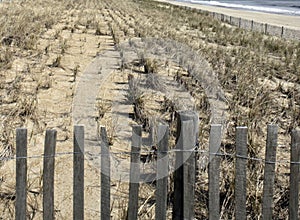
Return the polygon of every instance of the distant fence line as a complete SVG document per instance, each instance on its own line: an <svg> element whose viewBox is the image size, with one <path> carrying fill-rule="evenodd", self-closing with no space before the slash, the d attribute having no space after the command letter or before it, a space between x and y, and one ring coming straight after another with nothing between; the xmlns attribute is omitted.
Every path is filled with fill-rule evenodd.
<svg viewBox="0 0 300 220"><path fill-rule="evenodd" d="M197 138L199 134L199 117L196 112L180 111L177 116L176 149L175 165L177 168L174 173L174 182L169 182L169 158L167 152L169 152L169 126L159 124L156 136L159 140L157 144L157 160L155 176L156 176L156 189L155 220L166 220L167 218L169 184L174 184L174 191L172 220L194 219L195 205L196 164L197 152L194 147L199 145ZM249 172L247 167L248 153L247 135L248 131L247 127L237 127L235 142L235 178L234 183L235 199L235 213L236 219L247 219L247 172ZM209 198L208 203L210 220L220 220L220 172L221 158L217 155L222 155L220 148L222 139L222 125L211 125L209 139L209 161L208 174L209 184L208 188ZM84 220L84 138L84 126L74 126L73 147L73 220ZM278 127L274 125L268 125L264 172L263 193L261 204L262 219L272 219L273 203L274 188L275 179L276 149L278 145ZM17 129L16 136L16 194L15 211L16 219L26 219L27 195L27 129ZM57 132L53 130L47 130L45 140L43 178L43 219L55 219L54 198L54 170ZM127 213L127 220L138 220L139 196L139 184L141 177L140 169L142 138L142 126L133 126L132 139L129 190L129 199ZM101 201L100 210L102 220L110 220L111 204L111 163L109 155L110 149L107 139L106 129L102 126L100 131L101 151L101 192L99 197ZM297 219L299 208L299 181L300 175L299 171L300 157L300 131L294 130L291 134L291 145L289 193L289 219Z"/></svg>
<svg viewBox="0 0 300 220"><path fill-rule="evenodd" d="M279 37L287 39L293 39L300 40L300 30L298 30L282 26L278 26L265 23L257 22L256 22L252 20L245 19L238 17L231 16L220 13L214 12L209 11L200 9L196 9L188 6L184 6L185 9L190 10L194 10L203 12L208 14L213 17L213 18L229 24L246 30L255 31L265 34Z"/></svg>

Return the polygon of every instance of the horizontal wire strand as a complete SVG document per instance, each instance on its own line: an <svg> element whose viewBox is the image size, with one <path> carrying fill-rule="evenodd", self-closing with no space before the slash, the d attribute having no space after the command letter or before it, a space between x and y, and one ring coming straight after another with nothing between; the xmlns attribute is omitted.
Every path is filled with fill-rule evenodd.
<svg viewBox="0 0 300 220"><path fill-rule="evenodd" d="M198 150L195 148L191 149L184 150L178 149L173 149L166 151L157 151L153 150L136 152L122 151L124 152L112 152L104 154L100 153L100 152L95 154L95 153L88 151L85 152L84 155L96 157L116 155L123 155L142 154L140 155L149 154L159 154L157 153L166 154L177 153L181 152L192 153L192 152L199 153L203 154L216 156L225 157L237 158L242 159L254 161L261 162L268 164L292 164L299 165L300 161L278 160L272 161L268 161L262 158L251 157L239 155L238 154L222 153L219 152L215 153L211 153L208 151L202 150ZM82 154L82 152L59 152L53 155L36 155L24 157L18 157L14 156L8 157L0 157L0 161L5 161L21 159L35 159L44 158L59 157L69 155Z"/></svg>

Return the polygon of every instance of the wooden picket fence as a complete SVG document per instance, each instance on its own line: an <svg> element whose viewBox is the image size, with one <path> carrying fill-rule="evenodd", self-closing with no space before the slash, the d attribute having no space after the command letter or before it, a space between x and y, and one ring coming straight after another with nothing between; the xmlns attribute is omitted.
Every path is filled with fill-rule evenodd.
<svg viewBox="0 0 300 220"><path fill-rule="evenodd" d="M176 159L175 163L177 168L174 174L174 193L172 219L194 219L195 182L196 164L198 125L198 115L194 112L181 111L177 115L177 132L176 149L173 149L176 154ZM157 131L158 143L157 150L156 197L155 219L162 220L167 219L167 205L168 187L169 161L168 154L170 150L168 145L169 129L167 125L159 125ZM246 182L247 166L247 127L237 127L236 131L235 178L235 218L240 220L247 218L246 202L247 186ZM221 125L211 125L209 143L209 220L220 220L220 167ZM84 220L84 126L74 126L73 179L73 220ZM26 219L27 175L27 129L17 129L16 134L16 193L15 214L17 220ZM43 220L55 219L54 204L54 173L56 138L56 130L47 130L45 139L43 179ZM266 147L262 209L262 219L273 219L272 210L276 159L277 133L277 125L269 125L267 131L267 142ZM129 191L129 200L127 214L127 219L134 220L138 217L140 170L140 155L142 143L142 126L133 126ZM293 131L291 135L290 182L289 213L289 219L298 219L299 195L300 131ZM111 203L110 188L111 184L110 167L110 152L105 128L100 128L101 143L101 204L100 211L102 220L110 219Z"/></svg>

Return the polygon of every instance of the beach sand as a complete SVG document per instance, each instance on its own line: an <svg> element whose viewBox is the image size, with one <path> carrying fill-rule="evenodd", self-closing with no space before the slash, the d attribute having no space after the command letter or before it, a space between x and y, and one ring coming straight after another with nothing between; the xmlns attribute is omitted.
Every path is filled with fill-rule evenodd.
<svg viewBox="0 0 300 220"><path fill-rule="evenodd" d="M261 23L267 23L272 25L281 26L282 26L293 29L300 30L300 16L293 16L277 14L266 13L251 11L232 9L219 7L202 5L198 4L193 4L185 2L179 2L171 0L158 0L156 1L168 3L181 6L186 6L194 8L212 12L221 13L226 15L245 19L250 20Z"/></svg>

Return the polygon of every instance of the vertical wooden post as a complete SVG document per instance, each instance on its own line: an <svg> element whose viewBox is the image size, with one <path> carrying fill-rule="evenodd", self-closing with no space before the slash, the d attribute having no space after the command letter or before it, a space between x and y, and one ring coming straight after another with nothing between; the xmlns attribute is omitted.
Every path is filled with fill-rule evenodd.
<svg viewBox="0 0 300 220"><path fill-rule="evenodd" d="M298 219L299 215L298 213L299 211L299 194L300 168L300 139L300 131L298 130L294 130L292 131L291 144L291 154L290 175L290 183L289 212L289 219L291 220Z"/></svg>
<svg viewBox="0 0 300 220"><path fill-rule="evenodd" d="M168 155L169 127L165 125L159 125L158 128L157 140L158 140L157 168L156 189L156 200L155 219L158 220L166 220L167 204L168 182L168 175L169 171L168 167L169 167Z"/></svg>
<svg viewBox="0 0 300 220"><path fill-rule="evenodd" d="M107 137L107 133L105 127L101 127L100 131L101 141L101 220L109 220L110 218L110 184L111 180L110 169L110 151Z"/></svg>
<svg viewBox="0 0 300 220"><path fill-rule="evenodd" d="M238 27L241 28L241 24L242 20L243 19L239 18Z"/></svg>
<svg viewBox="0 0 300 220"><path fill-rule="evenodd" d="M184 173L183 180L183 213L184 219L194 219L194 211L195 189L195 178L196 174L195 169L195 149L196 143L194 131L194 126L193 121L183 121L182 124L182 131L184 135L183 138L183 175Z"/></svg>
<svg viewBox="0 0 300 220"><path fill-rule="evenodd" d="M134 125L136 126L133 126L132 139L131 157L130 172L129 194L129 200L127 218L129 220L135 220L137 219L138 211L138 195L139 191L140 171L140 151L142 143L142 127L138 125Z"/></svg>
<svg viewBox="0 0 300 220"><path fill-rule="evenodd" d="M220 153L221 142L222 132L221 134L222 129L221 125L216 124L218 125L211 125L209 141L209 155L210 153L209 160L209 193L209 219L212 220L219 220L220 218L220 190L219 186L220 166L220 157L216 154Z"/></svg>
<svg viewBox="0 0 300 220"><path fill-rule="evenodd" d="M265 32L264 30L265 34L268 34L268 25L269 24L265 23Z"/></svg>
<svg viewBox="0 0 300 220"><path fill-rule="evenodd" d="M195 155L194 148L198 143L197 139L199 134L199 118L197 113L192 111L178 111L177 114L177 126L176 149L178 151L176 154L175 164L174 181L174 196L173 215L173 219L193 219L194 213L195 175ZM188 123L183 123L190 121L191 125Z"/></svg>
<svg viewBox="0 0 300 220"><path fill-rule="evenodd" d="M76 220L83 220L84 218L84 126L75 126L74 129L74 146L73 167L73 200L73 219Z"/></svg>
<svg viewBox="0 0 300 220"><path fill-rule="evenodd" d="M43 178L43 219L48 220L54 220L55 216L54 207L54 176L55 160L56 140L57 134L56 130L47 130L46 133L44 151L44 157Z"/></svg>
<svg viewBox="0 0 300 220"><path fill-rule="evenodd" d="M246 194L247 196L246 190L247 176L246 178L247 158L247 127L237 127L236 132L236 164L235 185L235 218L241 220L247 220L246 205Z"/></svg>
<svg viewBox="0 0 300 220"><path fill-rule="evenodd" d="M150 123L152 123L150 127L149 134L149 146L154 146L157 140L155 137L155 126L153 122Z"/></svg>
<svg viewBox="0 0 300 220"><path fill-rule="evenodd" d="M251 32L254 28L254 22L255 21L251 20Z"/></svg>
<svg viewBox="0 0 300 220"><path fill-rule="evenodd" d="M15 215L15 219L18 220L26 220L27 194L27 129L23 128L18 128L20 129L16 129L16 192Z"/></svg>
<svg viewBox="0 0 300 220"><path fill-rule="evenodd" d="M278 129L277 125L268 125L267 140L265 162L264 177L263 194L262 215L262 219L264 220L268 219L266 220L272 219L273 199L273 197L275 174L276 152L278 135Z"/></svg>
<svg viewBox="0 0 300 220"><path fill-rule="evenodd" d="M176 113L177 121L177 125L176 144L180 137L181 139L181 127L182 127L181 123L184 121L188 121L192 120L193 124L193 133L195 146L198 145L199 127L199 116L197 112L188 110L185 110L181 111L177 111Z"/></svg>
<svg viewBox="0 0 300 220"><path fill-rule="evenodd" d="M282 26L281 31L281 38L283 38L284 34L284 26Z"/></svg>

